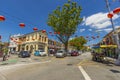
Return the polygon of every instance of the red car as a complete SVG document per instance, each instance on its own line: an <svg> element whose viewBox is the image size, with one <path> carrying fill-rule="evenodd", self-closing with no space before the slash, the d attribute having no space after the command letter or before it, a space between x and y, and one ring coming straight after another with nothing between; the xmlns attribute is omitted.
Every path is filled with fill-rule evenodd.
<svg viewBox="0 0 120 80"><path fill-rule="evenodd" d="M77 51L73 51L72 53L71 51L71 56L79 56L79 53Z"/></svg>

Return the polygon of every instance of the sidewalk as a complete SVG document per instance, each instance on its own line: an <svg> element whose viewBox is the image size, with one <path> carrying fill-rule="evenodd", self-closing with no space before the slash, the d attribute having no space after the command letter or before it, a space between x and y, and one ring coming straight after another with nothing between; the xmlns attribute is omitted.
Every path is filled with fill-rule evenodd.
<svg viewBox="0 0 120 80"><path fill-rule="evenodd" d="M19 58L15 55L10 55L12 56L8 57L8 60L4 61L3 60L2 56L0 59L0 67L2 65L13 64L17 63L18 59Z"/></svg>

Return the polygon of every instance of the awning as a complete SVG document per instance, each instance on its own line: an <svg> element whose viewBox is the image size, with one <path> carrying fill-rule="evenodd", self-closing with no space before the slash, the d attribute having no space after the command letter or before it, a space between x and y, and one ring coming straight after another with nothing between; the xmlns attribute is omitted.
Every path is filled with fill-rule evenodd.
<svg viewBox="0 0 120 80"><path fill-rule="evenodd" d="M108 48L112 47L113 48L117 48L117 45L100 45L101 48Z"/></svg>
<svg viewBox="0 0 120 80"><path fill-rule="evenodd" d="M100 46L94 46L91 48L100 48Z"/></svg>

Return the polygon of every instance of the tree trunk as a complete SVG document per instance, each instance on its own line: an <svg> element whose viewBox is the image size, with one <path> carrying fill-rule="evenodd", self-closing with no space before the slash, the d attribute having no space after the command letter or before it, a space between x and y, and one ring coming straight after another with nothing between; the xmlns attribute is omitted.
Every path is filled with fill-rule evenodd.
<svg viewBox="0 0 120 80"><path fill-rule="evenodd" d="M68 49L68 42L67 42L63 45L65 45L65 50L67 53Z"/></svg>

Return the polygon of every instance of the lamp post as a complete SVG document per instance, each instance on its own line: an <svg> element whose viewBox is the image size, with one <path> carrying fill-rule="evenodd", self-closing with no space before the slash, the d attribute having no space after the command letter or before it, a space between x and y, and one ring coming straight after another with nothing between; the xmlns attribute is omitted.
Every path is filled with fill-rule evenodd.
<svg viewBox="0 0 120 80"><path fill-rule="evenodd" d="M120 52L119 54L120 49L119 44L119 40L118 36L115 32L115 29L112 17L111 16L110 21L113 29L113 33L114 39L118 47L118 52L117 50L118 54L117 52L118 56L118 58L115 63L116 65L120 65ZM108 9L109 15L110 13L110 8L108 0L105 0L107 9Z"/></svg>

